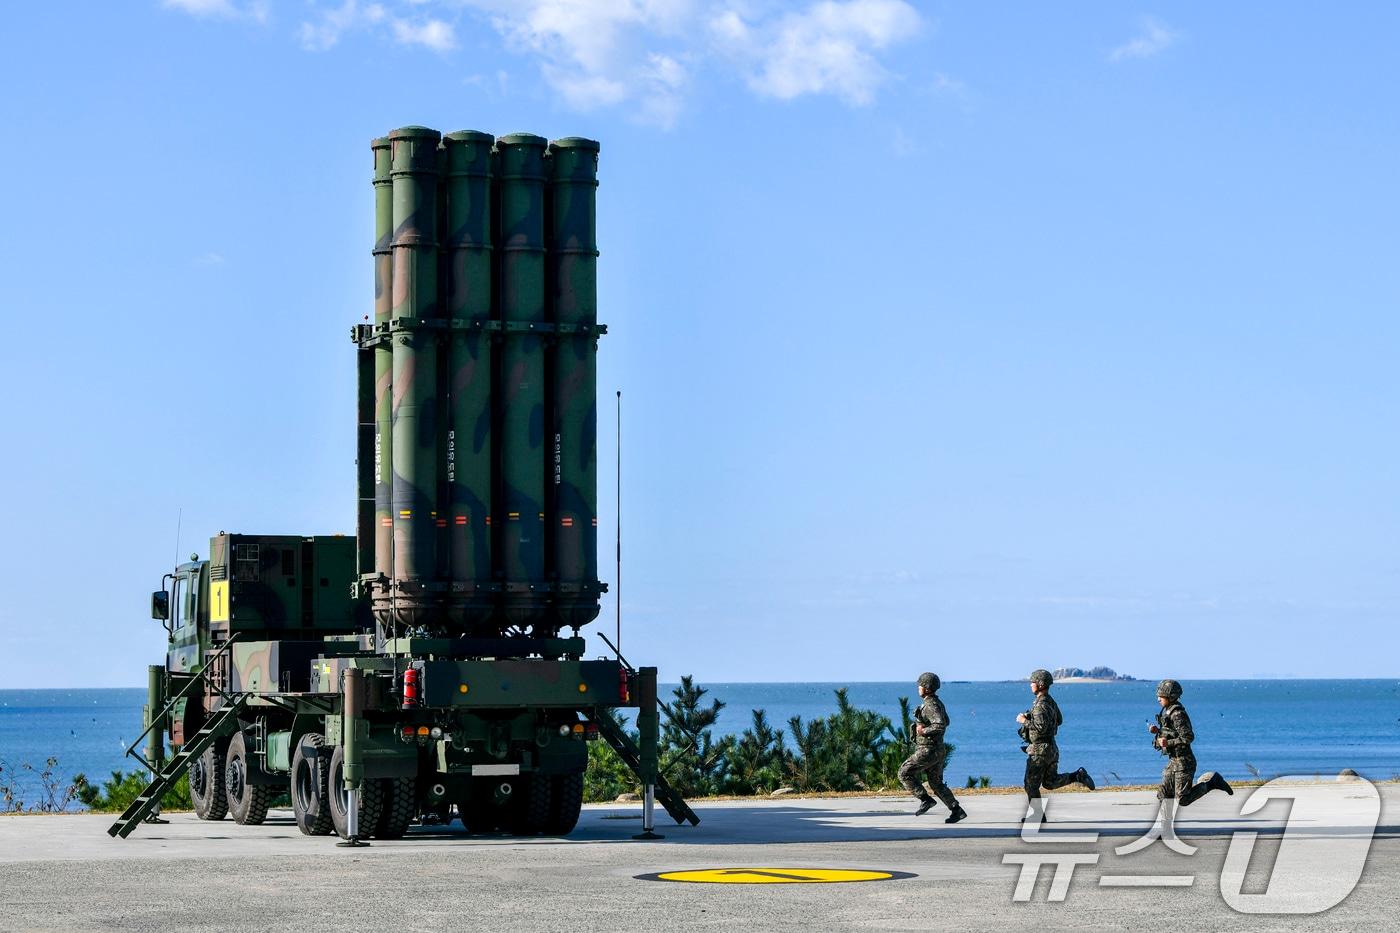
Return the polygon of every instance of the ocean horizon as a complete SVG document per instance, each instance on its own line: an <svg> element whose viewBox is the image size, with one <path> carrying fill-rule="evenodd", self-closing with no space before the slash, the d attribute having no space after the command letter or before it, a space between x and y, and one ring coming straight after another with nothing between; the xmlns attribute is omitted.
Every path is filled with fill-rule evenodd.
<svg viewBox="0 0 1400 933"><path fill-rule="evenodd" d="M1184 680L1184 700L1198 736L1194 747L1201 771L1216 770L1233 780L1295 774L1328 777L1348 768L1376 781L1400 777L1400 679L1286 679ZM34 774L20 770L25 763L41 770L48 757L56 758L55 774L66 784L79 772L98 782L115 770L132 771L140 766L123 751L141 730L145 687L0 690L0 781L16 785L31 803L39 785ZM1059 736L1062 771L1085 766L1102 786L1156 783L1164 760L1151 746L1147 726L1156 712L1155 680L1064 682L1053 690L1066 719ZM952 720L946 737L955 747L946 776L954 787L985 776L995 785L1019 785L1024 764L1014 716L1029 706L1031 694L1025 680L945 682L940 693ZM793 716L809 721L835 712L835 690L844 687L853 706L877 711L898 724L900 697L917 702L913 682L696 682L707 691L705 699L724 702L713 735L739 734L752 723L752 710L763 709L771 725L789 735ZM662 701L669 701L676 683L660 685Z"/></svg>

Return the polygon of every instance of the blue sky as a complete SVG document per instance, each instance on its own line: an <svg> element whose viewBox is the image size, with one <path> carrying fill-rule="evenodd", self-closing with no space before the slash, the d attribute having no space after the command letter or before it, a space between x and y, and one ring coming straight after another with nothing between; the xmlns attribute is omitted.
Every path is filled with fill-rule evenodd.
<svg viewBox="0 0 1400 933"><path fill-rule="evenodd" d="M347 327L371 309L370 137L404 124L601 139L601 397L626 392L624 646L631 658L706 680L903 680L929 668L949 679L1012 678L1036 666L1107 664L1142 676L1395 676L1400 637L1400 503L1397 488L1400 316L1400 63L1393 51L1400 10L1390 4L917 4L899 0L312 2L173 1L15 6L0 37L1 114L11 139L1 361L12 391L2 482L10 516L0 553L12 583L0 605L0 687L138 684L163 645L146 600L177 552L201 551L220 528L255 533L353 533L353 357ZM613 419L601 412L603 474L610 480ZM613 536L611 482L603 482L603 552Z"/></svg>

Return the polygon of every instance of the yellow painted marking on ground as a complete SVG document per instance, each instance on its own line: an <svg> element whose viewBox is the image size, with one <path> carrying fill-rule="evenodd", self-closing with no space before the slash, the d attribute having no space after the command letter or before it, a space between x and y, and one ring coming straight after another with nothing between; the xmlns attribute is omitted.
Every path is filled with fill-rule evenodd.
<svg viewBox="0 0 1400 933"><path fill-rule="evenodd" d="M888 880L909 876L905 873L870 870L764 867L743 867L664 872L651 876L657 880L696 883L749 884L801 883L838 883Z"/></svg>

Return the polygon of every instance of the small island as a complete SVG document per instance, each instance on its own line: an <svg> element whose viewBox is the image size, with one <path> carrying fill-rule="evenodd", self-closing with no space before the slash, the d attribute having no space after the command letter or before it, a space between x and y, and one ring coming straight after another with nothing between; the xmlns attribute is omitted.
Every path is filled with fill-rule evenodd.
<svg viewBox="0 0 1400 933"><path fill-rule="evenodd" d="M1135 677L1118 673L1111 668L1103 666L1099 666L1087 669L1073 667L1066 667L1055 669L1051 672L1056 683L1089 683L1112 682L1125 682L1136 681Z"/></svg>

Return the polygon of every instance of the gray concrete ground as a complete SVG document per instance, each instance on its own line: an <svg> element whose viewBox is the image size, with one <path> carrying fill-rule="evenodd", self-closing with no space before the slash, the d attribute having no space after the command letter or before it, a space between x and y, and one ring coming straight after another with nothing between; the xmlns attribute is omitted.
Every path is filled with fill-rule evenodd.
<svg viewBox="0 0 1400 933"><path fill-rule="evenodd" d="M676 827L661 813L664 842L633 842L641 823L636 805L588 807L575 833L566 839L482 838L418 827L406 838L352 850L300 835L285 812L258 828L175 815L167 826L144 826L124 842L104 834L111 818L89 815L0 817L0 929L377 930L606 930L749 927L764 929L1222 929L1394 929L1400 883L1400 786L1382 785L1380 828L1373 841L1366 829L1369 785L1323 784L1288 787L1293 804L1281 800L1241 815L1251 790L1209 796L1182 813L1177 832L1198 851L1189 856L1171 852L1159 841L1132 855L1113 850L1141 837L1156 812L1153 796L1135 791L1053 795L1050 827L1040 839L1028 842L1018 834L1023 799L1012 795L967 797L970 820L947 827L941 806L917 819L907 798L784 799L699 804L700 827ZM642 874L691 869L862 868L913 874L907 879L843 884L690 884L637 879ZM1324 898L1333 883L1347 884L1347 859L1371 843L1359 884L1340 904L1322 913L1298 916L1236 913L1221 890ZM1024 902L1015 900L1023 859L1063 856L1078 862L1059 902L1054 900L1053 865L1042 867ZM1226 853L1237 829L1259 833L1251 858L1227 865ZM1135 886L1167 876L1174 887Z"/></svg>

